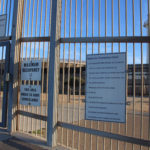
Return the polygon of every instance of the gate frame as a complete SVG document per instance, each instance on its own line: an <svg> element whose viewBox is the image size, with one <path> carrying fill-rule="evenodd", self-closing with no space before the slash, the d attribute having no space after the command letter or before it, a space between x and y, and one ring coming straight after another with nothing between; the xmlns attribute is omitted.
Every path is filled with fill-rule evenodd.
<svg viewBox="0 0 150 150"><path fill-rule="evenodd" d="M58 111L57 110L57 104L59 88L59 68L60 42L61 24L61 8L62 0L52 0L52 6L51 23L50 48L49 64L49 68L48 85L48 104L47 115L48 113L47 120L47 145L51 147L53 147L57 145L57 128L56 130L58 120L57 115ZM49 86L50 85L52 86Z"/></svg>
<svg viewBox="0 0 150 150"><path fill-rule="evenodd" d="M0 42L0 47L6 46L5 61L4 75L3 82L4 80L3 90L3 94L2 109L2 115L1 113L2 117L2 122L0 122L0 126L2 127L6 127L7 123L7 110L10 111L7 109L8 99L8 87L9 83L10 82L6 81L6 76L9 72L9 66L10 50L10 42L8 41L3 41L5 42Z"/></svg>
<svg viewBox="0 0 150 150"><path fill-rule="evenodd" d="M128 37L130 36L124 37L88 37L82 38L84 37L78 38L60 38L60 34L61 20L61 0L52 0L52 5L51 24L50 51L50 57L48 85L53 85L48 87L48 106L47 127L47 144L51 147L57 145L57 127L60 127L78 131L90 134L106 137L113 139L120 140L125 141L137 144L141 141L141 145L145 145L145 146L149 144L149 140L142 140L138 141L139 139L132 138L125 136L120 136L117 134L113 134L106 132L99 131L69 124L68 124L61 122L57 122L57 112L58 114L57 108L58 86L58 76L57 72L59 67L59 49L60 43L98 43L125 42L129 43L129 42L133 43L138 42L144 43L142 42L149 42L150 36L146 37L134 37L136 36ZM17 26L18 6L19 0L15 0L14 3L13 17L12 32L12 41L10 55L10 74L12 78L12 79L9 84L9 90L8 111L8 131L12 133L12 119L13 121L12 107L13 101L16 99L13 99L13 86L14 64L14 60L16 48L15 49L16 43L16 42L20 42L22 41L17 41L16 35L17 29L16 31ZM22 38L21 35L20 36L19 34L20 38ZM20 32L18 33L21 34ZM149 90L150 92L150 87ZM150 105L149 108L150 110Z"/></svg>

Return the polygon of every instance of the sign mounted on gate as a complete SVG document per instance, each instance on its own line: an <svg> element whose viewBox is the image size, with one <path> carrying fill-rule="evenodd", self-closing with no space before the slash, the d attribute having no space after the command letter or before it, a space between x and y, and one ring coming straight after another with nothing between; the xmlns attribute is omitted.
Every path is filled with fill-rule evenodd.
<svg viewBox="0 0 150 150"><path fill-rule="evenodd" d="M26 60L28 61L23 61L21 65L21 80L26 80L37 81L41 81L41 61L39 60Z"/></svg>
<svg viewBox="0 0 150 150"><path fill-rule="evenodd" d="M40 100L41 90L41 86L39 85L21 85L20 90L20 104L25 105L40 106Z"/></svg>
<svg viewBox="0 0 150 150"><path fill-rule="evenodd" d="M5 13L4 15L0 15L0 37L4 37L6 33L4 32L6 32L6 28L7 16Z"/></svg>
<svg viewBox="0 0 150 150"><path fill-rule="evenodd" d="M126 119L126 53L112 53L114 54L108 53L110 54L87 55L87 60L86 65L87 63L86 90L86 119L91 120L96 120L112 122L116 122L125 123Z"/></svg>
<svg viewBox="0 0 150 150"><path fill-rule="evenodd" d="M41 85L21 85L20 88L20 104L25 105L40 106L40 101L41 89ZM41 81L41 61L39 60L26 60L28 61L23 61L21 65L21 80L36 81Z"/></svg>

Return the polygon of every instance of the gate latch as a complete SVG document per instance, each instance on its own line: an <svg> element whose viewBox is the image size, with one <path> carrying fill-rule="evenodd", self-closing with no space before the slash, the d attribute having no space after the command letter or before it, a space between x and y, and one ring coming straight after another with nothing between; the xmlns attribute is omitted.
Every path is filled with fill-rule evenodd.
<svg viewBox="0 0 150 150"><path fill-rule="evenodd" d="M10 74L8 73L6 73L6 80L5 78L6 82L8 82L10 81Z"/></svg>

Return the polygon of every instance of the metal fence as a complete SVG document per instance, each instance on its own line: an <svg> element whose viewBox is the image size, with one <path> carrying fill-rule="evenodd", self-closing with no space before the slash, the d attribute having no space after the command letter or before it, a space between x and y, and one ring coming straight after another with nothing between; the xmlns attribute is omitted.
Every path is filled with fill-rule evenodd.
<svg viewBox="0 0 150 150"><path fill-rule="evenodd" d="M32 85L36 84L40 84L42 93L41 94L41 105L40 107L30 106L25 106L19 105L19 110L29 112L43 116L47 116L48 91L47 87L45 93L44 90L44 86L48 87L48 75L49 69L48 71L49 65L49 57L50 43L49 41L45 42L42 41L42 37L45 37L50 36L50 27L51 21L50 23L51 11L51 1L49 1L45 0L45 1L41 0L35 1L37 0L25 0L24 2L23 15L23 20L22 25L23 23L22 33L22 37L26 37L26 42L22 42L21 46L20 61L21 62L24 60L41 60L42 62L42 78L41 82L37 81L38 82L27 83L26 81L22 81L21 85L22 84L32 84ZM20 116L19 123L20 129L18 130L46 139L47 135L47 124L46 120L42 120L34 119L28 117L22 116ZM41 42L29 42L27 37L41 37Z"/></svg>
<svg viewBox="0 0 150 150"><path fill-rule="evenodd" d="M10 39L12 43L10 56L14 58L13 62L15 67L12 71L14 72L13 93L13 98L12 131L15 132L16 130L48 141L48 145L61 145L71 149L91 150L98 149L108 150L119 149L134 149L149 150L150 130L150 119L149 80L149 52L149 29L150 21L149 16L150 4L150 0L50 0L4 0L0 2L0 13L3 14L7 13L7 18L6 39ZM126 95L127 99L126 112L126 123L114 123L99 121L95 121L85 120L85 87L86 65L86 55L89 54L116 53L127 52L127 63L126 68L128 72L126 84L127 90ZM41 85L42 90L41 97L41 103L40 107L30 106L26 106L19 104L20 94L20 84ZM42 60L42 78L41 82L37 81L21 81L20 70L22 60Z"/></svg>
<svg viewBox="0 0 150 150"><path fill-rule="evenodd" d="M60 86L62 92L59 96L58 103L58 120L61 126L58 130L58 143L71 149L114 149L150 149L147 147L141 146L138 142L132 143L119 140L120 134L121 136L125 136L126 141L130 137L141 139L149 140L150 135L149 112L149 96L144 95L144 89L148 83L144 77L144 74L148 74L148 70L143 69L148 62L148 42L144 42L143 37L148 36L148 32L144 27L144 22L149 20L148 13L149 15L149 1L145 1L139 0L135 1L125 0L79 0L62 0L61 37L60 60L63 60L61 67L62 67ZM85 91L85 87L83 83L85 80L86 63L85 62L87 54L116 53L115 52L127 52L127 71L130 69L129 78L127 73L127 88L126 122L125 124L119 123L112 123L99 121L85 120L85 93L81 91ZM85 128L98 130L99 131L103 131L108 133L117 134L118 140L117 139L110 138L109 134L105 136L101 133L102 136L98 136L90 134L90 130L85 133ZM140 37L140 41L136 41L135 35ZM141 85L138 90L137 85ZM129 37L133 37L132 41ZM137 80L138 76L141 80ZM140 89L140 94L137 93ZM70 94L70 88L72 91ZM82 128L76 128L77 126Z"/></svg>

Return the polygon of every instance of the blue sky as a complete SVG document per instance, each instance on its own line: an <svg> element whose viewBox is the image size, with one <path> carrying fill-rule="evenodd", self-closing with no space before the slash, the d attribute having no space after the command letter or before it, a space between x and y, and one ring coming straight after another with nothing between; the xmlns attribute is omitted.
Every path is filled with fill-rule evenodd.
<svg viewBox="0 0 150 150"><path fill-rule="evenodd" d="M140 0L135 0L134 3L134 8L135 32L135 36L140 36ZM133 27L132 6L132 0L127 0L127 21L128 33L127 31L128 36L133 36ZM120 36L125 36L125 0L120 0ZM107 36L112 36L112 2L111 0L107 0ZM100 36L103 37L105 36L105 0L101 0L100 15ZM99 10L99 0L94 0L94 36L97 37L98 35L99 20L98 16ZM114 36L118 36L119 35L118 28L118 0L114 0L113 3L114 7L113 12L114 22L113 26ZM92 35L92 9L93 5L92 0L88 0L88 36L91 37ZM81 12L81 0L77 0L77 23L76 30L77 28L76 36L80 38ZM75 0L73 0L72 3L71 25L71 37L75 37ZM148 11L147 0L142 0L142 25L148 18ZM86 38L86 5L87 1L83 0L83 17L82 36ZM68 0L66 6L67 6L66 19L66 37L69 37L69 19L70 9L69 11L70 4L70 0ZM136 43L135 46L135 51L136 56L135 63L141 63L141 44ZM62 20L61 33L61 37L64 37L64 28L65 6L65 0L63 0L62 7ZM128 44L128 63L132 64L133 62L133 44ZM143 62L146 63L147 48L148 46L145 42L143 45ZM80 60L80 44L76 45L77 54L76 58ZM85 52L86 44L82 44L82 51L84 55L82 55L82 60L85 60ZM71 59L74 59L74 44L71 44L71 56L70 54ZM120 49L122 52L126 51L126 45L127 44L123 43L120 45ZM106 52L105 51L105 44L100 44L100 48L102 53ZM107 44L107 52L111 52L112 48L112 44ZM116 42L113 47L114 51L114 52L118 52L118 45ZM143 37L147 35L147 29L142 26L143 33ZM88 44L88 53L92 53L92 44ZM98 44L94 44L94 53L98 53ZM66 57L65 57L67 60L68 52L68 43L65 47ZM61 53L61 58L63 58L63 44L61 47L62 52Z"/></svg>
<svg viewBox="0 0 150 150"><path fill-rule="evenodd" d="M50 0L25 0L24 11L26 7L26 16L24 13L24 19L25 23L23 26L24 37L37 36L49 36L50 12ZM34 54L35 44L36 46L36 57L40 56L40 58L47 58L48 54L48 43L45 43L45 46L42 42L40 43L24 44L22 49L23 49L24 58L26 54L26 47L27 49L27 58L30 54L30 50L32 50L31 55L33 58ZM69 37L69 28L70 6L70 0L66 0L66 28L64 29L65 11L65 0L62 0L62 7L61 30L61 37L64 37L64 31L66 29L66 33L65 37ZM134 0L134 9L135 31L135 36L140 36L140 0ZM132 5L132 0L127 0L127 14L128 36L133 36L133 28ZM125 36L125 0L120 0L120 36ZM100 15L100 36L103 37L105 36L105 0L101 0ZM112 0L107 0L107 36L112 36L112 20L111 16L112 10ZM9 10L10 4L10 0L8 0L8 4L6 7L6 0L5 0L4 7L4 11L0 7L0 14L7 14L7 36L8 34L8 22L11 27L12 18L13 0L11 3L11 7L10 11ZM99 0L94 0L94 36L97 37L98 35L98 26L99 20L98 16L99 10ZM114 24L113 32L114 30L114 36L118 36L118 0L113 0L114 10L113 8ZM92 4L92 0L88 0L88 37L92 37L92 9L93 5ZM81 16L81 0L77 0L77 17L76 36L80 38ZM76 0L72 0L71 17L71 37L75 37L75 4ZM83 9L82 11L83 15L82 20L83 24L82 25L82 37L86 37L86 6L87 0L83 0ZM148 0L142 0L142 25L148 18ZM135 55L136 53L135 63L141 63L141 44L137 43L135 45ZM133 45L131 42L128 46L128 63L133 64ZM148 44L143 43L143 62L146 63L146 59ZM86 44L82 44L82 55L81 57L82 61L85 61L86 55ZM76 44L76 60L80 60L80 44ZM69 56L69 44L65 44L65 59L68 60ZM74 59L74 44L70 44L70 59ZM120 47L120 51L125 52L126 50L126 44L121 42ZM63 57L64 44L61 44L60 53L60 59L64 58ZM105 43L100 44L100 50L103 54L105 52ZM98 53L98 44L93 44L94 53ZM112 44L110 42L107 46L107 52L111 52L112 48ZM114 52L118 52L118 43L114 43L113 50L114 48ZM92 52L92 44L88 44L88 53L91 54ZM142 26L143 34L143 36L147 36L147 29ZM9 36L11 33L11 29L9 26ZM1 1L1 6L3 6L4 0ZM9 15L11 19L9 23ZM36 28L36 21L37 23L37 31ZM36 14L37 9L38 9L38 13ZM32 6L34 1L34 7ZM29 25L27 24L29 19ZM30 2L30 7L28 6ZM38 3L38 8L36 7ZM9 12L11 13L10 16ZM47 9L47 14L46 12ZM40 31L41 28L41 33Z"/></svg>

